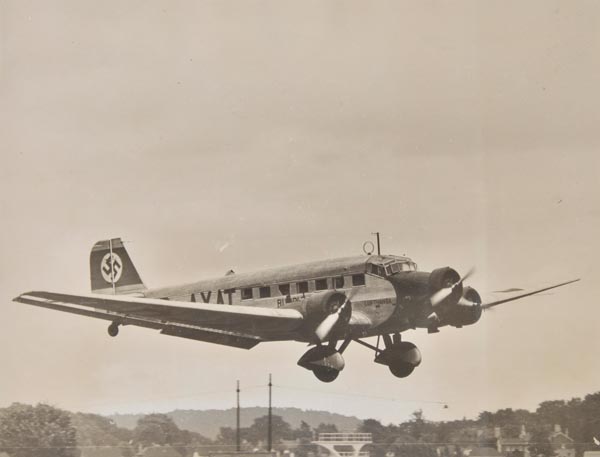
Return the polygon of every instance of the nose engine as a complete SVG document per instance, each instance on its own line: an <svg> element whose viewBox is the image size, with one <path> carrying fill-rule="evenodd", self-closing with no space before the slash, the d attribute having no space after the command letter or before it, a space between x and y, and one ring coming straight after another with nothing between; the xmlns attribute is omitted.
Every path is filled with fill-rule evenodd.
<svg viewBox="0 0 600 457"><path fill-rule="evenodd" d="M429 329L431 333L436 332L438 327L449 325L459 328L463 326L475 324L481 317L482 313L481 302L481 298L479 294L474 288L468 286L463 289L462 294L458 301L436 309L434 314L429 318L430 324Z"/></svg>
<svg viewBox="0 0 600 457"><path fill-rule="evenodd" d="M449 325L459 328L465 325L470 325L475 323L480 319L482 311L481 306L481 298L478 292L474 288L467 286L463 286L463 282L474 272L471 270L462 277L454 270L448 267L436 269L431 273L429 278L430 302L433 312L428 318L428 324L429 332L433 333L438 331L438 327Z"/></svg>

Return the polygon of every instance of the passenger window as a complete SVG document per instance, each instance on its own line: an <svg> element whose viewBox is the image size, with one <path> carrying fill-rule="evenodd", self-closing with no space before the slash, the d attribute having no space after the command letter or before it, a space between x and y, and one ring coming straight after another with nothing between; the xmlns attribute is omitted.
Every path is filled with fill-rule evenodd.
<svg viewBox="0 0 600 457"><path fill-rule="evenodd" d="M337 277L333 278L334 287L335 289L339 289L344 287L344 277L342 276Z"/></svg>
<svg viewBox="0 0 600 457"><path fill-rule="evenodd" d="M290 295L290 284L283 284L279 285L279 290L281 294L281 295L285 296Z"/></svg>
<svg viewBox="0 0 600 457"><path fill-rule="evenodd" d="M253 297L253 292L252 288L246 288L241 290L241 299L243 300L252 299Z"/></svg>
<svg viewBox="0 0 600 457"><path fill-rule="evenodd" d="M315 281L315 289L318 290L324 290L328 288L327 281L327 279L319 279Z"/></svg>
<svg viewBox="0 0 600 457"><path fill-rule="evenodd" d="M363 274L354 274L356 275L352 275L352 285L355 286L360 286L365 285L365 275Z"/></svg>
<svg viewBox="0 0 600 457"><path fill-rule="evenodd" d="M270 287L266 286L267 287L260 287L259 290L259 297L262 298L269 298L271 295L270 291Z"/></svg>
<svg viewBox="0 0 600 457"><path fill-rule="evenodd" d="M307 293L308 291L308 282L304 281L302 282L297 283L297 292L300 293Z"/></svg>

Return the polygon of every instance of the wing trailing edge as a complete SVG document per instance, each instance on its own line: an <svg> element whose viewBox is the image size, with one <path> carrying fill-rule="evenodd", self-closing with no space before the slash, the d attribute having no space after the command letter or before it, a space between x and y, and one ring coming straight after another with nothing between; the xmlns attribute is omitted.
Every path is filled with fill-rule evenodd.
<svg viewBox="0 0 600 457"><path fill-rule="evenodd" d="M138 298L127 296L110 296L76 295L38 291L31 291L18 296L14 301L26 304L69 313L111 321L123 325L131 325L159 330L163 334L247 349L254 347L261 342L270 340L269 336L275 333L290 332L298 328L303 322L303 315L296 310L286 309L275 309L228 305L215 305L183 302Z"/></svg>

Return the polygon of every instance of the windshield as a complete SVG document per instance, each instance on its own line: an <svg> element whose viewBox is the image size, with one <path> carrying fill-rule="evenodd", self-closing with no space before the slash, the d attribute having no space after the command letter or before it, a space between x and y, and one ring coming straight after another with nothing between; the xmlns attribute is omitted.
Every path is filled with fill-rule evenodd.
<svg viewBox="0 0 600 457"><path fill-rule="evenodd" d="M383 277L388 276L405 271L416 271L416 264L408 260L392 260L384 263L376 262L371 263L369 266L368 272L374 275Z"/></svg>

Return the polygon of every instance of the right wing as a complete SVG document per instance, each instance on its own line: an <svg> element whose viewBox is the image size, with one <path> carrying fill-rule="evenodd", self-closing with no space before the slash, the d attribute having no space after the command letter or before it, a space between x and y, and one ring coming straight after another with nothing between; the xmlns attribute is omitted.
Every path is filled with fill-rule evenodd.
<svg viewBox="0 0 600 457"><path fill-rule="evenodd" d="M293 334L302 324L304 320L303 316L299 311L291 309L279 309L232 305L217 305L201 303L195 303L191 307L189 302L168 301L157 299L137 298L129 296L87 295L76 295L39 291L33 291L19 295L14 301L55 310L112 321L124 325L133 325L161 330L163 334L249 349L262 341L277 339L293 339Z"/></svg>
<svg viewBox="0 0 600 457"><path fill-rule="evenodd" d="M542 292L556 288L579 281L581 279L576 279L558 284L540 289L528 292L522 293L518 295L508 298L481 304L481 309L487 309L508 302L520 299L529 296L537 294ZM498 291L501 292L508 292L520 290L521 289L508 289L504 291Z"/></svg>

